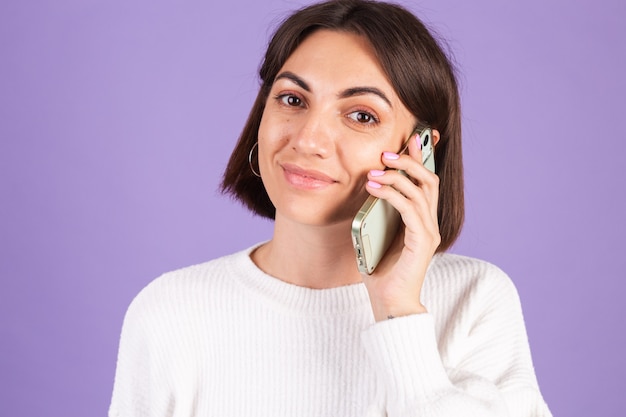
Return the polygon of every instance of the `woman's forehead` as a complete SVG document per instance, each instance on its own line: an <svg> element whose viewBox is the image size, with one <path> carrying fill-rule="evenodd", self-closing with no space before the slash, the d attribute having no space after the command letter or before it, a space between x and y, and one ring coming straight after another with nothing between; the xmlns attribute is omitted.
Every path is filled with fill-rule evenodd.
<svg viewBox="0 0 626 417"><path fill-rule="evenodd" d="M389 95L397 95L380 63L371 44L365 37L348 32L322 29L311 34L294 50L278 73L277 77L287 71L296 75L304 80L314 88L316 83L325 83L329 81L343 88L348 88L352 86L374 86L384 91Z"/></svg>

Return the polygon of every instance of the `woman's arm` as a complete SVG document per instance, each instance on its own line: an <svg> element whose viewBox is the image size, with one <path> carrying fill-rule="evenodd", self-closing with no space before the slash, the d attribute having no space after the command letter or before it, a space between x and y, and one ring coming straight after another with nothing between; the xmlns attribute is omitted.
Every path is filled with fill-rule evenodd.
<svg viewBox="0 0 626 417"><path fill-rule="evenodd" d="M433 317L427 313L427 307L436 316L438 305L426 306L422 305L422 289L428 268L440 242L437 215L439 178L422 166L420 145L416 136L409 145L409 155L383 154L383 161L388 167L405 171L408 177L392 170L370 172L367 188L371 195L388 200L401 214L404 225L396 240L372 275L363 276L370 298L375 319L378 323L363 334L363 342L377 373L389 416L423 416L434 417L475 416L480 417L529 416L550 416L549 412L540 395L533 369L518 294L507 276L495 267L487 269L489 276L476 280L479 286L465 302L473 306L470 310L459 306L448 314L453 317L439 341L440 348L447 352L447 363L443 362L439 352ZM444 297L449 289L441 288L438 295ZM470 321L470 327L460 327L458 323ZM433 140L438 141L439 133L433 129Z"/></svg>
<svg viewBox="0 0 626 417"><path fill-rule="evenodd" d="M461 416L494 417L547 417L551 415L540 393L534 372L518 295L512 283L502 271L491 266L480 271L487 274L479 278L455 305L445 307L452 312L442 324L440 334L436 335L434 315L430 314L416 314L377 323L364 332L361 339L378 377L378 386L386 403L380 407L390 417L422 416L427 417ZM429 310L437 308L437 297L446 297L441 290Z"/></svg>
<svg viewBox="0 0 626 417"><path fill-rule="evenodd" d="M155 331L154 323L158 323L163 314L159 305L152 295L155 285L155 281L141 291L130 305L125 316L120 341L113 392L109 412L109 417L144 417L167 416L171 415L171 407L173 403L173 399L169 389L163 383L169 379L164 377L163 353L154 351L154 347L164 345L153 338L162 332Z"/></svg>

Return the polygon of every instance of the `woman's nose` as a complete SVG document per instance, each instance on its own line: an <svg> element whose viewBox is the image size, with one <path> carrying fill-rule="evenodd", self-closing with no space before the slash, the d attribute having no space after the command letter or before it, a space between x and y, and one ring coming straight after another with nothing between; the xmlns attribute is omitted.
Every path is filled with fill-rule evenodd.
<svg viewBox="0 0 626 417"><path fill-rule="evenodd" d="M332 115L325 114L321 112L311 111L302 121L297 131L295 132L292 146L295 151L303 154L316 156L322 158L328 158L334 150L333 129L332 130L333 119Z"/></svg>

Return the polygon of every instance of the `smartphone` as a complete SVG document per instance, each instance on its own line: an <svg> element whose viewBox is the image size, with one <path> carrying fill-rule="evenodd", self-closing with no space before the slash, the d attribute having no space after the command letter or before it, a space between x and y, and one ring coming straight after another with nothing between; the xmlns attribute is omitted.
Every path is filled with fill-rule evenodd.
<svg viewBox="0 0 626 417"><path fill-rule="evenodd" d="M352 222L352 239L358 267L361 273L371 274L375 269L395 237L401 220L399 212L388 202L370 195L358 212ZM419 135L422 146L422 156L424 166L434 173L435 169L434 154L432 140L432 129L427 127L423 129ZM414 136L414 132L403 145L400 154L407 152L409 140Z"/></svg>

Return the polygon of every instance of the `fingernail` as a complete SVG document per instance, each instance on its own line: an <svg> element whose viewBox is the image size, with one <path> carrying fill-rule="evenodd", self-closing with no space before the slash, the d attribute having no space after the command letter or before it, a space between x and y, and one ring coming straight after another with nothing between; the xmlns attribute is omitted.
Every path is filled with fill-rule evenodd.
<svg viewBox="0 0 626 417"><path fill-rule="evenodd" d="M370 173L371 176L375 177L379 177L385 174L385 171L381 170L371 170Z"/></svg>
<svg viewBox="0 0 626 417"><path fill-rule="evenodd" d="M371 187L372 188L374 188L378 189L382 187L382 185L376 182L372 181L368 181L367 185Z"/></svg>
<svg viewBox="0 0 626 417"><path fill-rule="evenodd" d="M415 139L418 146L421 151L422 148L422 144L420 139L420 135L418 134L417 133Z"/></svg>
<svg viewBox="0 0 626 417"><path fill-rule="evenodd" d="M399 155L395 153L391 152L383 152L383 157L386 159L392 160L396 160L399 159Z"/></svg>

